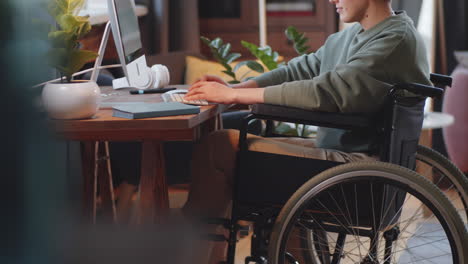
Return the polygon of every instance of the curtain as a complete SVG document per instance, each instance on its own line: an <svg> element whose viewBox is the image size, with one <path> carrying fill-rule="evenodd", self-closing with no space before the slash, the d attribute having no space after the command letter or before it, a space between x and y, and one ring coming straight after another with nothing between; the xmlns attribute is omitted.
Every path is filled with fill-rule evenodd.
<svg viewBox="0 0 468 264"><path fill-rule="evenodd" d="M443 74L451 74L457 64L453 53L457 50L468 50L468 3L464 0L435 0L443 2L438 2L439 10L436 33L436 72ZM445 155L447 155L441 129L437 129L433 131L433 148ZM442 111L442 100L434 100L434 111Z"/></svg>
<svg viewBox="0 0 468 264"><path fill-rule="evenodd" d="M464 0L443 0L444 11L445 45L445 51L447 58L447 74L451 73L457 64L453 52L457 50L468 50L468 3Z"/></svg>
<svg viewBox="0 0 468 264"><path fill-rule="evenodd" d="M194 0L136 0L136 4L145 4L149 9L149 14L143 19L142 28L142 38L149 48L147 48L146 54L163 54L178 51L199 52L199 39L198 2Z"/></svg>

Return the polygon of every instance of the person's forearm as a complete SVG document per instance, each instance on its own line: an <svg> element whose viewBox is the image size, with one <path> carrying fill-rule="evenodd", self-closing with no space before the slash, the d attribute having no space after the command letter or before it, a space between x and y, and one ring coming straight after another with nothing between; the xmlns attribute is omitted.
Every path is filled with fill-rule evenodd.
<svg viewBox="0 0 468 264"><path fill-rule="evenodd" d="M235 92L235 98L234 103L243 104L251 104L264 103L264 88L239 88L234 90Z"/></svg>
<svg viewBox="0 0 468 264"><path fill-rule="evenodd" d="M230 86L235 89L246 88L259 88L258 83L253 80L249 80L238 84L234 84Z"/></svg>

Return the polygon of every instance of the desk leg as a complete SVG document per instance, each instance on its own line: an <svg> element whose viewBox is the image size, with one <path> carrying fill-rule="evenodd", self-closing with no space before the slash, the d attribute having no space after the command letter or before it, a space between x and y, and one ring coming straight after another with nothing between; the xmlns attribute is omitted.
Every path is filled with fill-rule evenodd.
<svg viewBox="0 0 468 264"><path fill-rule="evenodd" d="M223 123L222 116L223 115L219 114L215 117L216 119L215 129L213 130L219 130L223 129Z"/></svg>
<svg viewBox="0 0 468 264"><path fill-rule="evenodd" d="M223 123L222 119L221 114L218 114L218 115L206 121L201 125L197 127L194 131L195 131L194 139L196 140L200 140L202 136L207 135L208 135L212 132L223 129Z"/></svg>
<svg viewBox="0 0 468 264"><path fill-rule="evenodd" d="M83 182L83 214L86 219L92 223L96 223L97 211L98 186L102 203L101 207L105 222L109 222L116 223L116 210L114 200L114 196L111 171L110 166L108 143L94 142L83 142L81 145Z"/></svg>
<svg viewBox="0 0 468 264"><path fill-rule="evenodd" d="M95 142L82 142L81 145L82 170L83 184L83 214L86 220L92 222L90 223L95 223L96 219L96 210L97 184L97 180L94 173L95 160L94 156L95 152Z"/></svg>
<svg viewBox="0 0 468 264"><path fill-rule="evenodd" d="M104 223L117 223L117 218L115 200L111 168L110 159L109 146L108 142L98 142L95 146L95 153L96 163L95 174L98 179L99 195L101 199L101 207L103 219Z"/></svg>
<svg viewBox="0 0 468 264"><path fill-rule="evenodd" d="M138 208L137 219L137 224L150 223L161 223L164 218L168 214L169 204L168 192L164 164L163 144L160 142L144 141L142 144L142 160L140 186L140 199Z"/></svg>

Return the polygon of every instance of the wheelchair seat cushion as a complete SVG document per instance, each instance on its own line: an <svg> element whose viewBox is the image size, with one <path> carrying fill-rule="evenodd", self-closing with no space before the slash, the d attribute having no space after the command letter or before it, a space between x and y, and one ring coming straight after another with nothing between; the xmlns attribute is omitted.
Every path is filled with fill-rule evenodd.
<svg viewBox="0 0 468 264"><path fill-rule="evenodd" d="M378 157L371 157L364 153L355 152L349 153L337 150L320 148L316 147L315 141L313 139L295 138L283 138L279 137L271 138L265 138L252 135L249 135L247 140L250 151L284 155L322 160L326 160L345 163L348 162L378 160Z"/></svg>

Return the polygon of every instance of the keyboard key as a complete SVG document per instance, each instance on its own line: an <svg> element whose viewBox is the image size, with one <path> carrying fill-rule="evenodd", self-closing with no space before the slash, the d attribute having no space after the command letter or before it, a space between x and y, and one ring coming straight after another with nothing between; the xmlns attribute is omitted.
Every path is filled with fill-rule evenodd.
<svg viewBox="0 0 468 264"><path fill-rule="evenodd" d="M184 99L184 94L173 93L171 94L163 94L163 97L164 101L168 102L172 101L179 102L187 104L198 105L203 105L201 106L209 105L209 103L205 100L197 100L189 101Z"/></svg>

